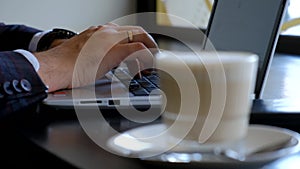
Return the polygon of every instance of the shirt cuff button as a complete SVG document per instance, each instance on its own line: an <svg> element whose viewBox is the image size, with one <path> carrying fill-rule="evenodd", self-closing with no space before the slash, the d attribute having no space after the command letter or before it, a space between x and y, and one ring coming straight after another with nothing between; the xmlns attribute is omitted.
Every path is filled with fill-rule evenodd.
<svg viewBox="0 0 300 169"><path fill-rule="evenodd" d="M22 79L20 82L20 84L23 90L27 92L30 92L32 89L31 83L27 80L26 79Z"/></svg>
<svg viewBox="0 0 300 169"><path fill-rule="evenodd" d="M19 81L17 80L13 80L12 82L12 86L15 91L19 93L23 92L21 91L23 90L19 87L21 87Z"/></svg>
<svg viewBox="0 0 300 169"><path fill-rule="evenodd" d="M13 90L10 89L11 85L11 83L7 81L5 83L4 81L2 88L3 86L3 89L4 93L8 95L12 95L13 94Z"/></svg>

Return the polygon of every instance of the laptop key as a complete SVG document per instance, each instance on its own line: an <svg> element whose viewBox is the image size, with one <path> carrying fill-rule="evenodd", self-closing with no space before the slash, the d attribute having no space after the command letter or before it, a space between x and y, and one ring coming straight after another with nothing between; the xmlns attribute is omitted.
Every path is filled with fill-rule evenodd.
<svg viewBox="0 0 300 169"><path fill-rule="evenodd" d="M138 83L134 81L131 81L128 87L130 91L135 90L141 87L142 86Z"/></svg>
<svg viewBox="0 0 300 169"><path fill-rule="evenodd" d="M149 95L149 92L143 88L141 87L136 89L135 89L131 91L135 96L145 96Z"/></svg>
<svg viewBox="0 0 300 169"><path fill-rule="evenodd" d="M155 75L151 74L153 75L145 76L145 78L146 78L154 84L158 86L159 82L159 77Z"/></svg>
<svg viewBox="0 0 300 169"><path fill-rule="evenodd" d="M148 96L153 90L158 89L158 85L157 84L159 81L159 79L155 71L150 72L147 74L143 74L142 78L138 76L132 77L129 74L126 70L122 69L116 69L115 72L115 76L117 76L122 83L126 86L133 95L138 96Z"/></svg>

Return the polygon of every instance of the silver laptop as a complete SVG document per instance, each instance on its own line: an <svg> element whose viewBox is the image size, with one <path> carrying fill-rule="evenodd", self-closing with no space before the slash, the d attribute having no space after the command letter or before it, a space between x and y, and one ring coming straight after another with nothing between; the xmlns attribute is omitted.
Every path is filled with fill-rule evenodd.
<svg viewBox="0 0 300 169"><path fill-rule="evenodd" d="M104 78L97 80L95 84L88 86L74 89L70 90L63 90L54 92L48 95L48 99L44 100L44 104L55 106L71 107L75 105L77 106L90 107L97 106L103 108L126 108L129 106L133 106L137 109L144 110L149 109L151 104L151 108L159 108L161 104L161 95L158 90L159 88L159 79L156 71L146 71L149 73L143 75L142 77L132 76L128 70L126 66L121 66L106 74Z"/></svg>
<svg viewBox="0 0 300 169"><path fill-rule="evenodd" d="M258 76L255 90L256 98L260 98L271 60L274 53L278 37L282 18L289 0L215 0L213 9L211 15L206 34L217 50L246 51L252 52L258 54L260 58L259 63ZM150 95L151 91L155 91L156 87L159 87L159 78L154 70L149 76L144 76L144 79L136 79L129 76L125 67L121 67L108 73L106 77L97 81L94 88L91 86L70 90L63 90L49 94L47 99L42 102L47 105L56 106L71 107L75 105L84 107L97 106L104 108L115 108L113 107L125 108L129 106L133 106L138 109L149 109L150 107L160 107L162 96L154 92ZM121 77L120 80L112 81L113 74ZM204 43L204 50L211 50L206 47ZM76 93L76 99L71 95ZM145 88L150 86L150 90Z"/></svg>

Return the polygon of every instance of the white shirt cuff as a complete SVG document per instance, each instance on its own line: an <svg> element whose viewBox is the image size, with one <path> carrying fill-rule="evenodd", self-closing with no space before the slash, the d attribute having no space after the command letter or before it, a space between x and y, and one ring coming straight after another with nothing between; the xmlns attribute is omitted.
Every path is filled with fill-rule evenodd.
<svg viewBox="0 0 300 169"><path fill-rule="evenodd" d="M48 31L39 32L34 35L29 44L29 48L28 46L29 51L35 52L37 49L37 47L38 43L43 36L47 33L51 31L52 30L48 30Z"/></svg>
<svg viewBox="0 0 300 169"><path fill-rule="evenodd" d="M19 50L15 50L13 51L21 54L32 64L32 65L36 71L36 73L39 69L40 65L36 57L30 52L22 49L17 49Z"/></svg>

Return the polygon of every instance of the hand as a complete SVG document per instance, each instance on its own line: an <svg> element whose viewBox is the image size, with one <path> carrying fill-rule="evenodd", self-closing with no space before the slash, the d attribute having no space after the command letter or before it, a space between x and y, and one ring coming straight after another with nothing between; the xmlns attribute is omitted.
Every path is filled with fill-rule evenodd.
<svg viewBox="0 0 300 169"><path fill-rule="evenodd" d="M55 39L51 44L49 47L49 49L53 48L60 45L66 41L68 39Z"/></svg>
<svg viewBox="0 0 300 169"><path fill-rule="evenodd" d="M151 36L144 30L140 27L134 26L120 26L113 24L109 24L101 26L92 27L55 47L43 52L35 53L36 56L40 63L40 68L38 73L45 84L49 87L48 91L50 92L61 89L78 87L87 85L95 82L95 80L104 76L107 72L116 67L123 61L126 59L130 60L134 60L138 59L140 61L140 65L144 65L150 61L151 62L153 51L157 51L157 45ZM128 31L132 31L133 35L132 43L128 41ZM140 53L142 50L143 56L135 55L135 53Z"/></svg>

